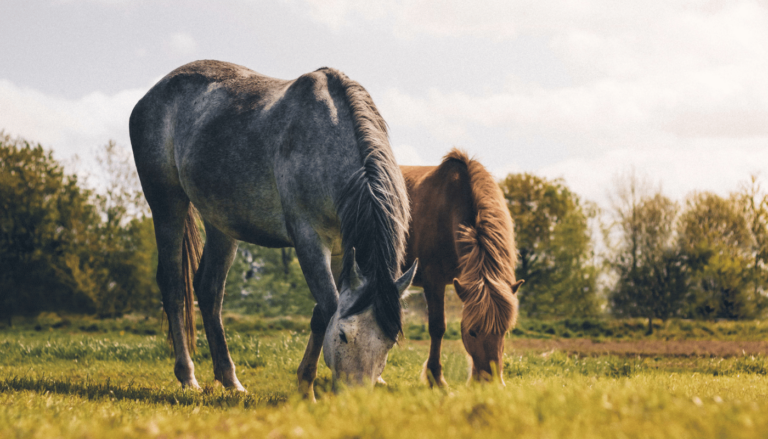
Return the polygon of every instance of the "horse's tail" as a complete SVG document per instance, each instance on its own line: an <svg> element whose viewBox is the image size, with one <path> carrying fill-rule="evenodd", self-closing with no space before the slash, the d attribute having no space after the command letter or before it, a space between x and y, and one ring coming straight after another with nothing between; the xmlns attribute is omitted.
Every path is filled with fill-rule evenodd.
<svg viewBox="0 0 768 439"><path fill-rule="evenodd" d="M201 259L203 246L201 236L197 225L198 213L194 206L190 203L185 222L185 226L182 249L182 269L184 281L184 311L185 331L187 335L187 341L188 347L191 353L196 352L196 333L194 292L193 281Z"/></svg>

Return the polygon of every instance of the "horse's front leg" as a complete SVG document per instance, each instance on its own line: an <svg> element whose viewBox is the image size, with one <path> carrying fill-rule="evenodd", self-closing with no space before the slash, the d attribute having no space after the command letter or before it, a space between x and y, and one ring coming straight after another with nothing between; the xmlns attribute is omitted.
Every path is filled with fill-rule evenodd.
<svg viewBox="0 0 768 439"><path fill-rule="evenodd" d="M299 391L304 398L309 399L313 402L316 402L313 385L317 374L317 368L320 354L322 349L327 322L323 318L320 308L316 305L314 309L311 324L311 332L304 356L298 368L297 373L299 384Z"/></svg>
<svg viewBox="0 0 768 439"><path fill-rule="evenodd" d="M430 387L446 385L442 370L441 358L441 349L442 339L446 329L446 325L444 309L444 305L445 285L438 282L429 282L426 278L423 287L428 309L429 332L431 341L429 356L422 373L422 379L428 382Z"/></svg>
<svg viewBox="0 0 768 439"><path fill-rule="evenodd" d="M300 392L305 398L315 401L315 397L313 384L317 373L317 367L327 326L336 311L338 300L338 295L332 270L329 246L324 244L312 227L306 225L295 226L293 234L294 245L297 256L309 288L317 303L314 309L311 324L311 335L304 356L297 370Z"/></svg>

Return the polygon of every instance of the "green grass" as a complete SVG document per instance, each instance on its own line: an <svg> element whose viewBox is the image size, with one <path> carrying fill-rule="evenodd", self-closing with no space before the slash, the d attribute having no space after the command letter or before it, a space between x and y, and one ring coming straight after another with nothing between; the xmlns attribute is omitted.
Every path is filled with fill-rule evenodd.
<svg viewBox="0 0 768 439"><path fill-rule="evenodd" d="M654 334L647 335L647 319L618 319L598 318L547 320L521 318L509 335L510 338L534 338L538 339L577 338L624 340L696 340L749 341L768 340L768 324L762 321L701 321L674 319L663 322L659 320L654 321ZM130 315L116 319L99 319L83 316L59 316L53 313L44 313L34 318L14 317L14 326L8 329L7 322L0 322L0 331L36 331L65 330L77 332L100 333L122 332L139 335L162 335L164 331L159 318ZM286 330L300 333L308 330L310 318L303 316L269 318L225 312L224 323L227 330L242 333L275 333ZM404 332L409 340L430 340L424 304L417 301L418 297L411 296L410 312L405 321ZM460 312L449 308L446 313L448 322L444 340L460 340ZM198 313L197 328L202 331L202 320Z"/></svg>
<svg viewBox="0 0 768 439"><path fill-rule="evenodd" d="M737 340L748 341L768 339L768 325L760 321L726 321L716 322L681 320L677 319L666 322L654 321L654 333L647 336L647 319L584 319L540 320L522 318L510 333L509 337L546 339L565 338L579 338L623 340L715 340L732 341ZM405 326L405 334L412 340L429 340L428 324L419 321L411 321ZM459 320L448 321L444 338L450 340L459 340L461 337Z"/></svg>
<svg viewBox="0 0 768 439"><path fill-rule="evenodd" d="M768 325L761 321L720 321L716 322L675 319L664 322L656 319L653 323L654 333L647 336L647 319L568 319L549 321L521 319L516 327L512 332L512 336L531 338L580 338L632 340L644 339L659 340L717 340L730 341L739 340L743 341L764 340L768 339Z"/></svg>
<svg viewBox="0 0 768 439"><path fill-rule="evenodd" d="M460 341L446 340L443 359L449 389L431 391L417 380L428 351L427 341L406 340L392 350L384 376L389 385L371 390L357 389L335 394L329 392L330 371L321 363L317 385L318 403L313 405L297 397L295 371L302 355L307 333L269 327L270 321L262 321L264 330L229 331L230 348L247 395L229 392L214 384L209 350L202 338L194 358L203 392L183 391L175 381L170 348L162 335L146 335L143 320L94 321L99 330L81 329L81 321L73 319L55 328L31 321L0 332L0 437L274 437L378 437L383 438L524 437L622 437L633 438L766 437L768 430L768 360L763 356L726 358L621 357L617 356L583 357L556 352L542 354L511 352L505 356L504 374L507 385L466 386L467 363ZM237 317L242 328L252 328L253 319Z"/></svg>

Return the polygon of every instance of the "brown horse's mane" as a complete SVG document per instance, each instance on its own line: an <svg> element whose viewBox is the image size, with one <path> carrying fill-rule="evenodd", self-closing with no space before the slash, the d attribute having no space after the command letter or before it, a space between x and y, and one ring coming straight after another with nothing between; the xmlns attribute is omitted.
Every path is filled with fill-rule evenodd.
<svg viewBox="0 0 768 439"><path fill-rule="evenodd" d="M455 148L443 158L441 166L450 161L458 161L466 165L470 184L473 207L475 215L474 224L460 226L457 235L461 273L458 280L461 287L460 297L464 304L462 324L465 328L474 328L482 333L504 333L514 324L517 317L517 299L513 292L511 285L515 282L514 272L517 260L513 223L501 190L493 177L482 164L472 159L464 152Z"/></svg>

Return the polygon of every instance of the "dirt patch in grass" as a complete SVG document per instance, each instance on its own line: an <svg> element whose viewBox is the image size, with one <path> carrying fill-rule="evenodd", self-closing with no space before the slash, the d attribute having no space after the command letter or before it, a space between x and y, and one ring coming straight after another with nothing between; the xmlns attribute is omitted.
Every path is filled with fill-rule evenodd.
<svg viewBox="0 0 768 439"><path fill-rule="evenodd" d="M761 354L768 355L768 341L731 341L699 340L673 340L595 341L588 339L555 339L551 340L537 339L525 339L521 338L508 340L507 352L539 351L544 352L555 350L592 356L609 354L614 355L643 356L674 356L687 357L694 356L717 357L726 357Z"/></svg>

